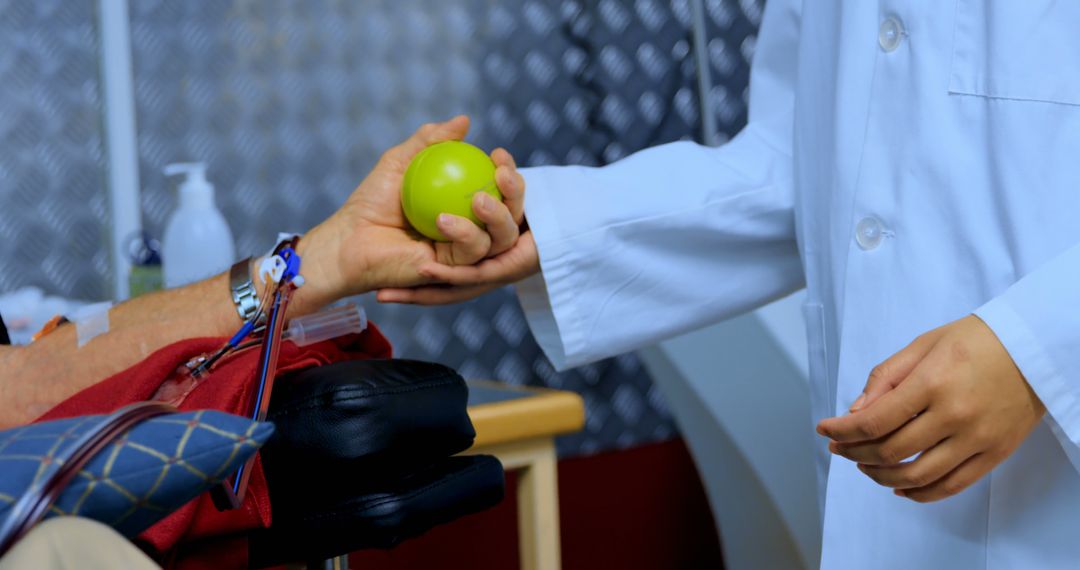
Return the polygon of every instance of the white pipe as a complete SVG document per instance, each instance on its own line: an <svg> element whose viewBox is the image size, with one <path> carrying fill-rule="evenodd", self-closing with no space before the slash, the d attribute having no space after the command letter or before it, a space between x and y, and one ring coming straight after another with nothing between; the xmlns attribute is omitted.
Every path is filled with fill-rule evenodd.
<svg viewBox="0 0 1080 570"><path fill-rule="evenodd" d="M107 160L107 176L111 218L111 249L113 293L116 300L123 300L129 295L128 280L130 262L125 247L125 241L141 229L140 191L136 137L134 93L132 69L130 25L127 0L99 0L101 74L104 96L104 124Z"/></svg>

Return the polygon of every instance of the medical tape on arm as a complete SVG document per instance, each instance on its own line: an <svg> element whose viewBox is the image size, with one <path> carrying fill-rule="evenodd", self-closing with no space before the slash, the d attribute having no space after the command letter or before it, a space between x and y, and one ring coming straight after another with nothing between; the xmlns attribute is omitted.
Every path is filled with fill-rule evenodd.
<svg viewBox="0 0 1080 570"><path fill-rule="evenodd" d="M77 333L77 346L81 347L97 336L109 332L109 312L112 302L102 302L85 306L77 310L70 319L75 324Z"/></svg>

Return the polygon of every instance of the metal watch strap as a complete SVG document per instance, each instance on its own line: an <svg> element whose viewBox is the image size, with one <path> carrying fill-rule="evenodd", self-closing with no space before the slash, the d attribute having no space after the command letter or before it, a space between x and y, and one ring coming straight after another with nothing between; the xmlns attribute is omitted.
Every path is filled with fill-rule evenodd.
<svg viewBox="0 0 1080 570"><path fill-rule="evenodd" d="M251 257L247 257L233 265L230 271L230 287L231 297L235 305L240 318L245 322L255 316L259 303L258 296L252 281L250 268L251 262Z"/></svg>

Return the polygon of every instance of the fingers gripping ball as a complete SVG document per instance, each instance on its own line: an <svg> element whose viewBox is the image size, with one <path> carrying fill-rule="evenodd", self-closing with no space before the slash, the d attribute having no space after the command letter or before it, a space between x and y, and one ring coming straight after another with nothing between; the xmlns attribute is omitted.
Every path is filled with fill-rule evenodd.
<svg viewBox="0 0 1080 570"><path fill-rule="evenodd" d="M485 225L473 214L472 199L477 192L487 193L497 200L502 199L495 182L495 165L485 152L470 144L458 141L446 141L429 146L418 154L411 162L405 174L402 191L402 205L406 218L415 229L426 237L438 241L451 241L435 226L439 214L446 213L468 218L480 227Z"/></svg>

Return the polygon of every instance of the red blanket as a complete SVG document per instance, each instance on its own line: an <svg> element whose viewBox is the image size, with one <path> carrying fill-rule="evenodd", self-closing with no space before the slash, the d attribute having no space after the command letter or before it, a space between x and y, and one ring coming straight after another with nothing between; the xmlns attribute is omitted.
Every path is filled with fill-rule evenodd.
<svg viewBox="0 0 1080 570"><path fill-rule="evenodd" d="M140 535L139 540L157 556L164 557L180 543L238 534L271 524L271 513L267 487L260 462L256 461L243 507L234 511L218 512L207 493L182 507ZM37 420L43 421L76 416L109 413L124 405L148 399L171 374L191 357L218 349L226 340L217 338L202 338L182 341L161 349L140 363L76 394L58 405ZM255 370L259 354L258 349L247 351L223 362L207 379L196 387L180 406L182 410L215 409L239 415L248 415L255 388ZM391 345L372 324L364 333L302 347L286 342L282 344L279 357L278 377L297 370L340 361L391 357ZM246 560L246 549L239 558L228 557L243 565ZM192 560L184 567L201 566L203 561ZM222 567L219 551L213 567Z"/></svg>

